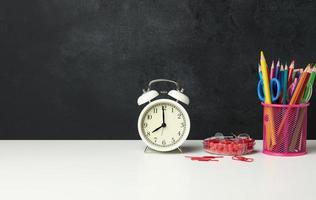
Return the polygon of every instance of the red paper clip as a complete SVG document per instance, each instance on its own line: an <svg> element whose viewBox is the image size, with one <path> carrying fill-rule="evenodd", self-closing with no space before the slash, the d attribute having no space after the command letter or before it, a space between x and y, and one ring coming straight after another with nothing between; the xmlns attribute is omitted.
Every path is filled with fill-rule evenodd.
<svg viewBox="0 0 316 200"><path fill-rule="evenodd" d="M232 158L233 160L237 160L245 162L252 162L255 160L252 158L248 158L241 156L233 156Z"/></svg>
<svg viewBox="0 0 316 200"><path fill-rule="evenodd" d="M186 158L190 158L191 160L204 161L220 161L215 158L223 158L223 156L185 156Z"/></svg>

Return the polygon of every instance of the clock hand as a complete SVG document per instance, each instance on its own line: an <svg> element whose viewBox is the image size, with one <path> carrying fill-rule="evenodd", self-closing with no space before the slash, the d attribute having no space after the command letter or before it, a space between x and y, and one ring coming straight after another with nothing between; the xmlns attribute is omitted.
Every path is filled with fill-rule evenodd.
<svg viewBox="0 0 316 200"><path fill-rule="evenodd" d="M152 133L153 133L160 129L161 128L162 128L166 127L165 118L164 112L164 108L162 105L162 112L163 122L161 126L152 131Z"/></svg>
<svg viewBox="0 0 316 200"><path fill-rule="evenodd" d="M156 132L158 130L163 127L164 127L163 124L161 126L152 131L152 133Z"/></svg>
<svg viewBox="0 0 316 200"><path fill-rule="evenodd" d="M162 107L162 112L163 122L161 126L164 128L165 127L166 127L165 119L165 115L164 110L165 110L163 106Z"/></svg>
<svg viewBox="0 0 316 200"><path fill-rule="evenodd" d="M162 114L163 120L163 124L165 124L165 120L164 107L162 105Z"/></svg>

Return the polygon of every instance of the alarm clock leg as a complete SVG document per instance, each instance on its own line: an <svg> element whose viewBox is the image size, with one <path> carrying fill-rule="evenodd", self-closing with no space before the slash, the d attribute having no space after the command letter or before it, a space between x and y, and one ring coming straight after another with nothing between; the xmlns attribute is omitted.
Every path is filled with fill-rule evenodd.
<svg viewBox="0 0 316 200"><path fill-rule="evenodd" d="M148 149L149 149L147 145L144 151L144 153L148 153Z"/></svg>
<svg viewBox="0 0 316 200"><path fill-rule="evenodd" d="M180 153L183 153L180 147L176 148L178 149Z"/></svg>

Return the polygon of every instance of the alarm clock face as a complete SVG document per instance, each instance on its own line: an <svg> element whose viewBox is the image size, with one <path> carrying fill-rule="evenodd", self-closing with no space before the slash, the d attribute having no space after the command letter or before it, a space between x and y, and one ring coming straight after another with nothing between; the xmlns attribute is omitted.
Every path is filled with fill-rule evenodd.
<svg viewBox="0 0 316 200"><path fill-rule="evenodd" d="M189 133L190 127L190 120L188 115L185 109L178 103L172 100L166 99L160 99L150 103L144 108L139 117L138 124L138 130L141 137L144 142L151 148L158 151L170 151L175 149L179 147L187 138Z"/></svg>

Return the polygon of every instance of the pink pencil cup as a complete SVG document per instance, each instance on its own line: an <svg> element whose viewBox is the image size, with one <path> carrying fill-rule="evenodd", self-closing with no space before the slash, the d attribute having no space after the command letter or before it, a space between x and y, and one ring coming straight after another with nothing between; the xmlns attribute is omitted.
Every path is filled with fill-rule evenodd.
<svg viewBox="0 0 316 200"><path fill-rule="evenodd" d="M276 156L296 156L303 155L307 153L306 141L307 135L307 109L310 104L287 105L273 104L269 104L261 103L263 107L263 153Z"/></svg>

